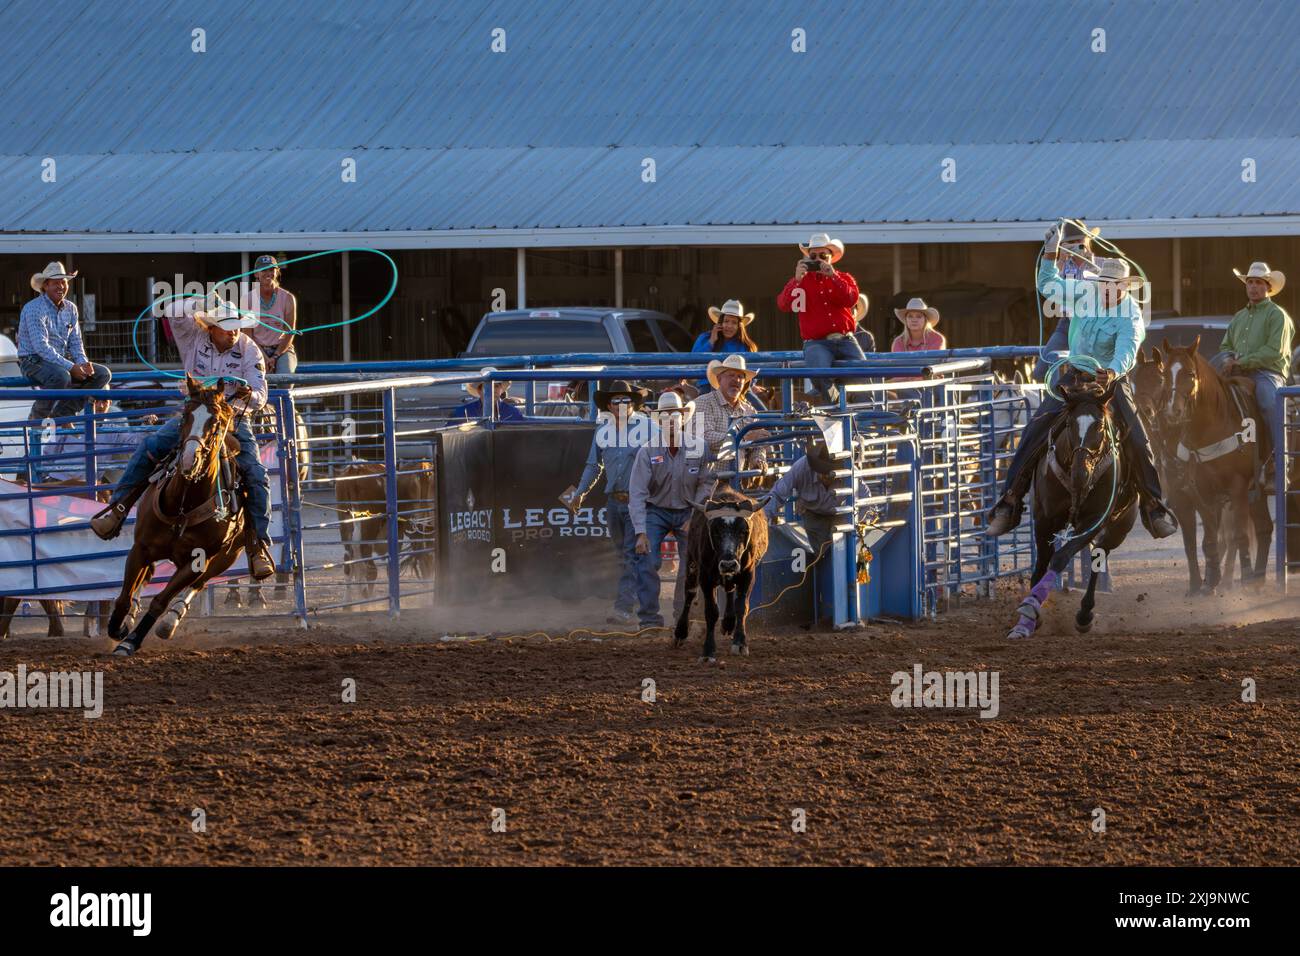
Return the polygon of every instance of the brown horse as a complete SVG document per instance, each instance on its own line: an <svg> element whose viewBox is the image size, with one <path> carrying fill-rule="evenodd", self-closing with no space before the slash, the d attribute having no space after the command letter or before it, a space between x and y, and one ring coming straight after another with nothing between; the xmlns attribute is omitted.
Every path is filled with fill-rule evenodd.
<svg viewBox="0 0 1300 956"><path fill-rule="evenodd" d="M1206 537L1218 540L1225 505L1228 509L1226 558L1229 580L1234 554L1240 558L1243 582L1260 581L1265 574L1273 527L1259 479L1263 425L1253 395L1253 384L1239 389L1224 381L1199 351L1199 335L1189 347L1172 348L1164 341L1167 388L1163 419L1174 431L1178 441L1177 456L1189 462L1192 481L1205 500ZM1255 563L1251 563L1249 535L1252 523L1256 534Z"/></svg>
<svg viewBox="0 0 1300 956"><path fill-rule="evenodd" d="M223 396L223 382L207 389L187 376L188 400L184 408L178 456L171 473L146 489L138 507L133 548L127 557L122 588L109 623L109 636L120 641L113 655L130 657L137 651L156 620L158 637L170 638L194 598L212 578L228 570L244 547L244 513L235 507L231 490L220 488L223 458L231 460L230 470L239 447L231 432L235 414ZM163 590L153 598L131 633L123 638L123 622L137 592L151 579L156 561L171 560L177 570Z"/></svg>
<svg viewBox="0 0 1300 956"><path fill-rule="evenodd" d="M1167 502L1178 520L1182 534L1189 575L1188 596L1213 592L1221 579L1221 553L1219 536L1204 534L1202 541L1206 576L1202 578L1196 547L1196 524L1198 515L1203 528L1218 526L1217 515L1213 518L1208 513L1213 504L1199 493L1189 460L1178 458L1179 431L1166 421L1164 412L1169 402L1169 386L1163 355L1159 348L1153 348L1151 358L1140 353L1133 374L1135 405L1147 428Z"/></svg>

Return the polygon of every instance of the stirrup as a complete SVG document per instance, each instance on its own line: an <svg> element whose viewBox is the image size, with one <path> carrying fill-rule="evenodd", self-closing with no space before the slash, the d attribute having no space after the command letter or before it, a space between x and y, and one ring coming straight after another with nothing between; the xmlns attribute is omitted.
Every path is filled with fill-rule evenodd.
<svg viewBox="0 0 1300 956"><path fill-rule="evenodd" d="M126 502L119 502L110 505L93 516L90 521L90 525L95 534L103 540L111 540L118 536L128 516L131 505Z"/></svg>

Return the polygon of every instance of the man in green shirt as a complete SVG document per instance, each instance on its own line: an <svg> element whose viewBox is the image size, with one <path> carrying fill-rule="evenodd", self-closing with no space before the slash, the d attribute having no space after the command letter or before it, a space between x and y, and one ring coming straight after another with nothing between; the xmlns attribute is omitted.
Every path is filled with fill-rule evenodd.
<svg viewBox="0 0 1300 956"><path fill-rule="evenodd" d="M1220 352L1210 361L1223 377L1237 375L1250 377L1255 382L1255 395L1264 423L1266 437L1261 443L1262 452L1267 455L1278 426L1277 389L1284 385L1289 371L1294 324L1287 313L1271 299L1283 289L1285 277L1282 272L1270 269L1265 262L1253 262L1245 275L1234 268L1233 273L1246 284L1248 305L1236 313L1224 337ZM1272 474L1272 457L1268 455L1265 475Z"/></svg>

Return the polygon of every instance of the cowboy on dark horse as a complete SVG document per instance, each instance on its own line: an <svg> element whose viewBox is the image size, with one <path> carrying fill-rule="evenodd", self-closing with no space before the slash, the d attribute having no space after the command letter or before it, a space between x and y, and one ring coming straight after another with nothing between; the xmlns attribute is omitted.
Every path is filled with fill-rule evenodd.
<svg viewBox="0 0 1300 956"><path fill-rule="evenodd" d="M1060 227L1050 232L1038 273L1038 290L1071 316L1069 335L1069 362L1081 365L1091 359L1101 366L1093 373L1103 389L1119 378L1110 403L1127 434L1123 447L1125 457L1135 465L1143 524L1156 539L1173 534L1179 528L1163 497L1150 443L1136 410L1127 374L1133 369L1145 331L1138 302L1130 294L1131 286L1141 280L1130 275L1127 260L1101 259L1080 279L1063 277L1059 267L1062 257ZM986 534L996 537L1016 527L1024 514L1023 500L1035 471L1031 466L1043 449L1063 404L1055 395L1047 395L1028 425L1010 466L1002 496L988 514Z"/></svg>
<svg viewBox="0 0 1300 956"><path fill-rule="evenodd" d="M195 299L173 301L167 306L168 317L188 375L200 379L225 379L225 397L238 403L245 413L257 410L267 401L264 357L260 348L241 331L259 324L253 314L242 312L226 301L210 311L194 311ZM240 448L236 461L244 477L247 511L253 531L248 549L250 574L255 579L264 579L276 571L269 550L270 495L269 477L258 456L258 447L246 414L239 416L233 432ZM92 530L104 540L116 537L135 502L145 490L152 469L181 443L181 418L172 418L138 445L107 508L91 520Z"/></svg>

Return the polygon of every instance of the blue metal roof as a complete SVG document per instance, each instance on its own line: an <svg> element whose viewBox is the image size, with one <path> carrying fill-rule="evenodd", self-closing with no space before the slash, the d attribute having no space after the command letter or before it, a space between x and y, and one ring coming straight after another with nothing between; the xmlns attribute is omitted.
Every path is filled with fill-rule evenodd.
<svg viewBox="0 0 1300 956"><path fill-rule="evenodd" d="M802 224L1027 222L1071 214L1098 221L1300 215L1300 76L1294 68L1300 6L1289 0L1047 3L1036 0L934 0L925 4L858 0L793 6L785 0L485 2L447 5L397 1L282 3L140 0L117 5L51 0L32 18L17 3L0 7L7 56L0 63L0 233L239 234ZM341 182L342 158L357 159L357 182ZM807 30L807 53L791 52L791 30ZM940 162L957 161L957 181L940 182ZM206 29L206 53L190 52L194 28ZM57 162L57 182L40 180L45 156ZM1257 182L1241 182L1241 161L1256 161ZM644 158L656 160L657 183L641 181ZM490 50L495 28L505 29L506 53ZM1096 28L1106 30L1106 53L1091 52Z"/></svg>

